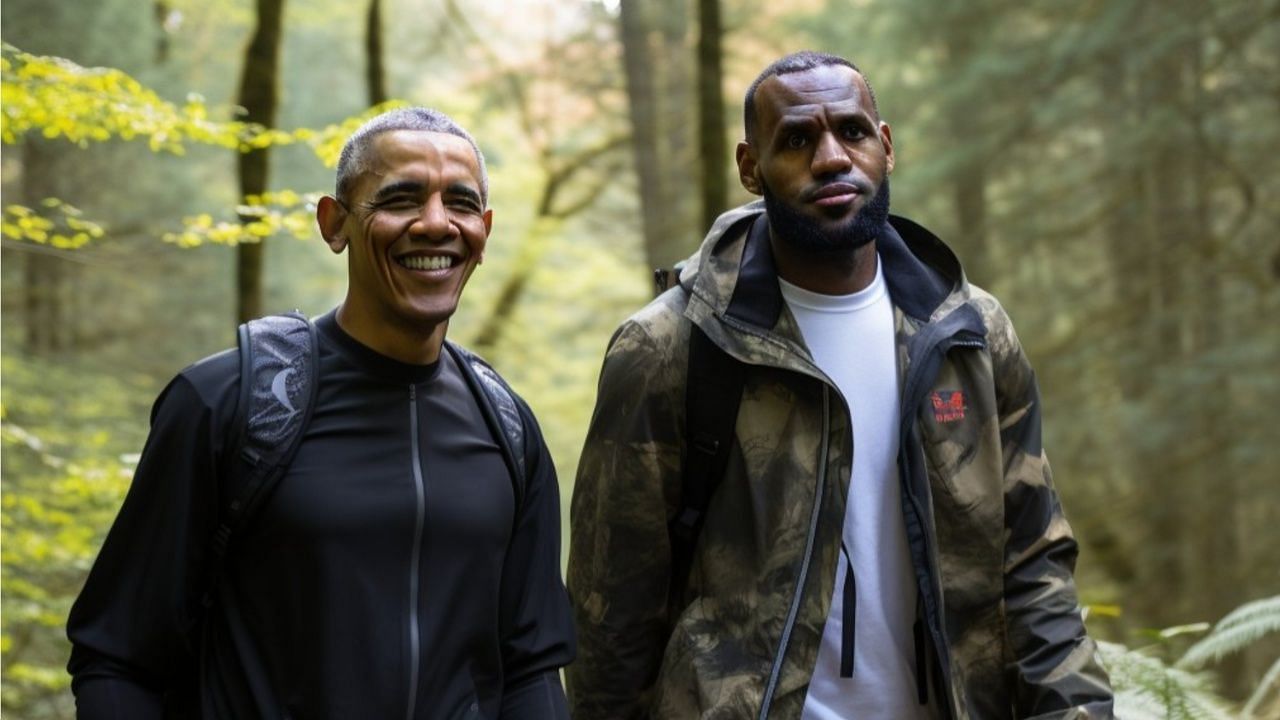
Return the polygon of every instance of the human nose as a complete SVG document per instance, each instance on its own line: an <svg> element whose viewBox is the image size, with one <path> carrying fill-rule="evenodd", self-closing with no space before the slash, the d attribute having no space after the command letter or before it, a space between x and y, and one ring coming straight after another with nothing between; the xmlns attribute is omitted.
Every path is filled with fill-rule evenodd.
<svg viewBox="0 0 1280 720"><path fill-rule="evenodd" d="M457 234L457 229L451 221L440 194L433 194L427 198L409 230L410 234L431 239L447 238Z"/></svg>
<svg viewBox="0 0 1280 720"><path fill-rule="evenodd" d="M814 176L818 177L846 172L851 168L851 160L843 147L832 132L825 132L820 135L811 164L811 169Z"/></svg>

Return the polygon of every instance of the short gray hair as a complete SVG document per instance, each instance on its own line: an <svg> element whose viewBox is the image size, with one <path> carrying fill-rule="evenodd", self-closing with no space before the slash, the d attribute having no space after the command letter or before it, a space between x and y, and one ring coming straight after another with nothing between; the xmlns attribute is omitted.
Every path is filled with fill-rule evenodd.
<svg viewBox="0 0 1280 720"><path fill-rule="evenodd" d="M394 131L416 131L446 133L462 138L468 142L474 151L480 171L480 192L482 201L487 207L488 189L488 178L484 156L471 134L442 112L424 107L411 107L390 110L369 120L353 133L343 147L337 164L335 193L337 198L345 203L356 179L363 173L370 170L369 152L376 137L381 134Z"/></svg>

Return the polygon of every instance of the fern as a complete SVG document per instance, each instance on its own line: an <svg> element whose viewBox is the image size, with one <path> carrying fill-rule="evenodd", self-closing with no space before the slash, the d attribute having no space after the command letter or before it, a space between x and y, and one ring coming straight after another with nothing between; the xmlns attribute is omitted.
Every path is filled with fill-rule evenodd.
<svg viewBox="0 0 1280 720"><path fill-rule="evenodd" d="M1228 655L1238 652L1267 634L1280 630L1280 595L1248 603L1234 610L1221 620L1207 636L1193 645L1177 663L1177 667L1185 669L1199 668L1210 662L1219 660Z"/></svg>
<svg viewBox="0 0 1280 720"><path fill-rule="evenodd" d="M1207 675L1169 666L1159 659L1139 650L1131 650L1120 644L1098 642L1100 656L1111 678L1115 694L1115 715L1129 720L1231 720L1237 717L1226 702L1217 695Z"/></svg>
<svg viewBox="0 0 1280 720"><path fill-rule="evenodd" d="M1243 712L1244 718L1253 717L1269 694L1270 690L1280 682L1280 659L1277 659L1265 674L1257 689L1253 693L1246 703Z"/></svg>

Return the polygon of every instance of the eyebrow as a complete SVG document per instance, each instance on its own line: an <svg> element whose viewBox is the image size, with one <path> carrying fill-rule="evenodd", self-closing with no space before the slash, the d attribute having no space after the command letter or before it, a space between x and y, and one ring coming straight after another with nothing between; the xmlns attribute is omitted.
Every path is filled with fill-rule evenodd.
<svg viewBox="0 0 1280 720"><path fill-rule="evenodd" d="M803 115L801 116L785 116L779 120L775 129L774 138L783 137L787 132L804 131L810 130L818 124L812 116ZM836 123L854 122L862 126L864 130L874 130L875 122L868 112L860 109L858 110L838 111L831 114L831 120Z"/></svg>
<svg viewBox="0 0 1280 720"><path fill-rule="evenodd" d="M419 194L424 190L425 186L420 182L412 180L401 180L380 188L375 193L370 202L376 204L392 196L400 194Z"/></svg>
<svg viewBox="0 0 1280 720"><path fill-rule="evenodd" d="M377 204L391 197L401 194L421 195L426 188L423 183L413 180L401 180L378 189L370 200L370 204ZM483 206L483 201L478 191L462 182L453 182L444 189L446 193L456 196L461 196L473 201L478 205Z"/></svg>
<svg viewBox="0 0 1280 720"><path fill-rule="evenodd" d="M483 207L484 203L478 191L471 187L461 182L453 182L446 187L446 193L458 196L462 196L474 201L477 205Z"/></svg>

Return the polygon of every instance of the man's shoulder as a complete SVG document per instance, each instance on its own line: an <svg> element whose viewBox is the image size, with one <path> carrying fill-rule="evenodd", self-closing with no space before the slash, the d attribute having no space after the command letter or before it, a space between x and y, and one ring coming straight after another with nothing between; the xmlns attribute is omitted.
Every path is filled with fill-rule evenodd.
<svg viewBox="0 0 1280 720"><path fill-rule="evenodd" d="M688 293L678 285L667 290L625 320L616 330L610 342L609 355L632 354L643 356L650 362L667 361L686 356L691 321L685 316L684 310L688 304Z"/></svg>
<svg viewBox="0 0 1280 720"><path fill-rule="evenodd" d="M446 366L459 374L460 381L470 386L472 381L466 380L469 375L477 384L476 389L486 394L490 401L500 406L506 404L508 397L513 409L520 417L520 421L539 434L537 420L530 405L514 388L508 380L483 356L471 349L452 341L446 341L451 361ZM502 407L496 407L497 412L503 412Z"/></svg>
<svg viewBox="0 0 1280 720"><path fill-rule="evenodd" d="M993 355L1002 355L1021 352L1020 344L1012 321L1004 306L996 296L982 288L975 285L968 285L967 290L968 296L967 303L978 311L986 328L988 348Z"/></svg>
<svg viewBox="0 0 1280 720"><path fill-rule="evenodd" d="M198 360L179 371L170 384L170 388L180 384L188 386L203 403L211 407L217 407L228 400L235 402L240 378L240 357L237 348L229 348Z"/></svg>

